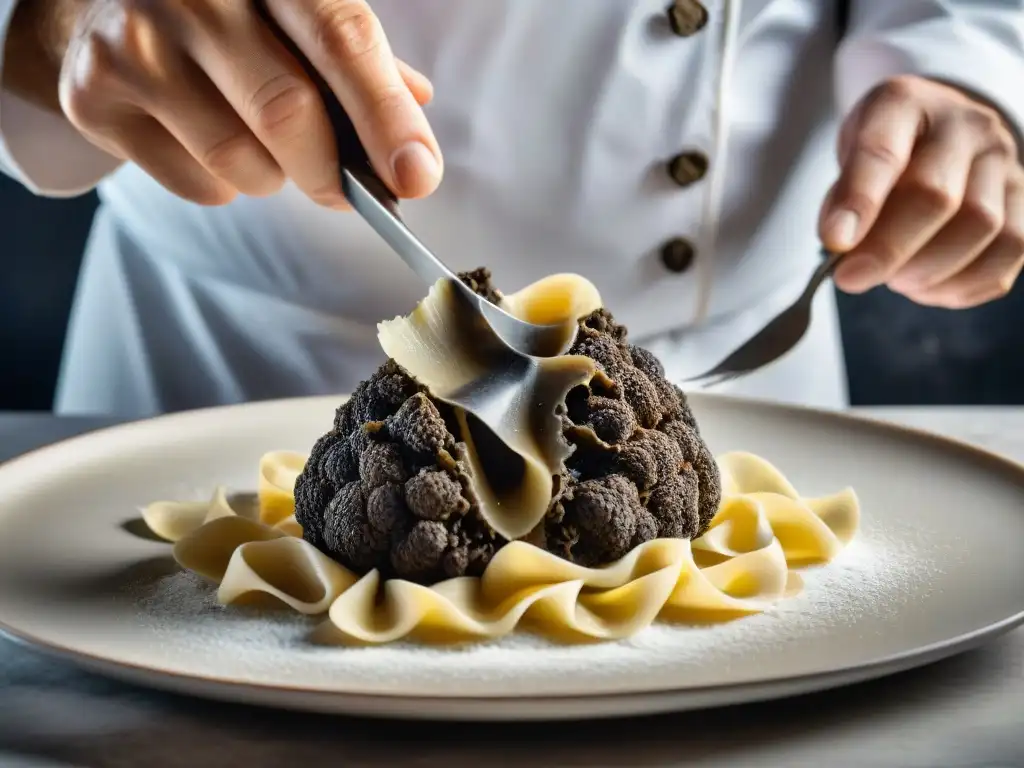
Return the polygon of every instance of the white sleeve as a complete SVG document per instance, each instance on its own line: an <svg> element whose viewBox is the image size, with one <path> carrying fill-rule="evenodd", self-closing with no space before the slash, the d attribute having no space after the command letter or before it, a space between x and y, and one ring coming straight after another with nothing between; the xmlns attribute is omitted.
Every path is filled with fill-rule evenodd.
<svg viewBox="0 0 1024 768"><path fill-rule="evenodd" d="M1020 137L1024 137L1024 0L851 0L848 28L837 54L836 83L840 107L844 116L868 92L883 81L901 74L913 74L937 79L962 88L982 98L1001 111Z"/></svg>
<svg viewBox="0 0 1024 768"><path fill-rule="evenodd" d="M0 87L0 171L18 181L35 194L53 197L72 197L88 191L120 165L119 161L90 144L61 116L33 105ZM3 78L3 50L15 6L19 0L0 0L0 83Z"/></svg>

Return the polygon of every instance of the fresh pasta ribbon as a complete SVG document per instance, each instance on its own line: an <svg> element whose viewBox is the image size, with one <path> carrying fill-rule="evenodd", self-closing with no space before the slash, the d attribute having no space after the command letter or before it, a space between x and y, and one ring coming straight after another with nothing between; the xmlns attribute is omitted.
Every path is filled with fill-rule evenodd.
<svg viewBox="0 0 1024 768"><path fill-rule="evenodd" d="M520 540L499 549L481 577L461 577L426 586L395 579L382 582L377 570L358 577L302 539L290 491L305 459L297 453L267 453L261 460L257 510L236 510L220 488L209 502L155 502L142 515L155 534L175 543L174 556L183 567L219 584L218 600L227 605L260 594L307 615L327 615L323 636L346 642L378 644L404 639L435 643L498 638L521 626L564 641L603 640L629 637L657 620L692 623L720 622L760 612L793 593L801 581L791 569L830 562L854 536L860 523L859 503L852 489L820 498L803 498L776 467L751 453L735 452L717 457L724 489L721 507L705 535L698 540L658 539L639 545L617 562L598 568L584 568Z"/></svg>

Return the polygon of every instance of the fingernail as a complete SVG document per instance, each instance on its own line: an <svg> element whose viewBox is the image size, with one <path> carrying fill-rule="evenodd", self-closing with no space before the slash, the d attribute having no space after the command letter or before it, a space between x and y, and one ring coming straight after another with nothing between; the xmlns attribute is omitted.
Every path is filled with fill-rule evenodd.
<svg viewBox="0 0 1024 768"><path fill-rule="evenodd" d="M440 165L432 152L422 143L414 141L406 144L395 151L391 158L391 165L394 181L401 195L417 196L429 193L438 183L441 173Z"/></svg>
<svg viewBox="0 0 1024 768"><path fill-rule="evenodd" d="M845 257L840 263L836 270L835 278L837 283L845 290L852 292L862 292L876 286L882 272L881 264L876 257L866 254L859 254L855 256Z"/></svg>
<svg viewBox="0 0 1024 768"><path fill-rule="evenodd" d="M859 226L859 216L851 210L839 210L830 216L827 226L827 231L837 250L845 250L853 247Z"/></svg>

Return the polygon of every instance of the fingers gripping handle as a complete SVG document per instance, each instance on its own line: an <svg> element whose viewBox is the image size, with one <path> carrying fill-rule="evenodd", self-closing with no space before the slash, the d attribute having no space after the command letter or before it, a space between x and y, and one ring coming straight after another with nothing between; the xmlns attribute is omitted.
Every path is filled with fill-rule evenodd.
<svg viewBox="0 0 1024 768"><path fill-rule="evenodd" d="M347 177L349 173L381 204L397 216L397 197L376 173L365 149L350 118L342 106L338 98L320 73L274 19L266 4L266 0L255 0L255 8L260 17L301 65L316 87L322 99L335 136L343 192L347 198L352 197Z"/></svg>

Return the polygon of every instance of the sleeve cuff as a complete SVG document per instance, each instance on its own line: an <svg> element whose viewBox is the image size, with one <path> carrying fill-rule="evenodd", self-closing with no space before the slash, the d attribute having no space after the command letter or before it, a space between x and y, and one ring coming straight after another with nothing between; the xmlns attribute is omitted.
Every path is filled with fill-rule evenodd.
<svg viewBox="0 0 1024 768"><path fill-rule="evenodd" d="M974 95L1001 112L1016 135L1024 158L1024 40L1018 51L1001 39L972 24L943 17L906 28L853 36L842 43L837 54L837 94L842 115L847 114L871 90L885 81L900 75L916 75L941 81Z"/></svg>
<svg viewBox="0 0 1024 768"><path fill-rule="evenodd" d="M36 106L0 88L0 170L18 181L35 194L51 197L73 197L91 190L99 181L118 167L121 162L87 142L63 117ZM3 50L6 36L17 0L0 0L0 54ZM3 77L3 59L0 55L0 83Z"/></svg>

